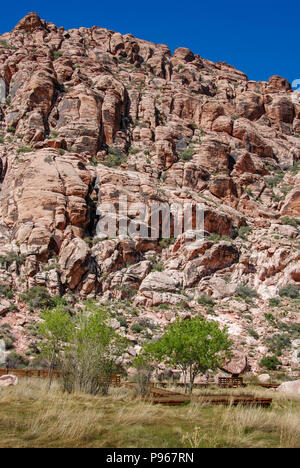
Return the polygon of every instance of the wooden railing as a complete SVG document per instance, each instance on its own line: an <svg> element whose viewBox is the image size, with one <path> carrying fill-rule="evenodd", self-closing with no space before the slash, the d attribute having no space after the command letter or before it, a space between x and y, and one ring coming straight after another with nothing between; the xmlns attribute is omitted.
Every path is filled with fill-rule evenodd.
<svg viewBox="0 0 300 468"><path fill-rule="evenodd" d="M245 386L244 382L242 377L219 377L218 382L219 387L224 388L233 388Z"/></svg>
<svg viewBox="0 0 300 468"><path fill-rule="evenodd" d="M33 369L16 369L0 368L0 377L8 374L12 374L18 377L31 377L44 378L48 378L50 374L50 371L46 369L41 370ZM117 374L112 374L110 383L113 385L118 386L121 384L121 376ZM61 372L54 370L52 372L52 378L61 378ZM104 376L99 375L99 381L104 382L107 380Z"/></svg>

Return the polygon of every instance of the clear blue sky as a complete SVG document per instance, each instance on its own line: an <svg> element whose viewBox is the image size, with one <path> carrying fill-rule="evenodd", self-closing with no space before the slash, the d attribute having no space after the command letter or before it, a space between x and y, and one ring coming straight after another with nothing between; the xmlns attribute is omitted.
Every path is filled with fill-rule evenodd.
<svg viewBox="0 0 300 468"><path fill-rule="evenodd" d="M108 28L123 33L130 33L139 38L168 45L172 51L180 46L188 47L195 53L214 61L225 61L246 73L251 80L266 80L275 73L286 78L291 82L300 78L299 42L300 22L300 3L275 2L267 0L235 1L180 1L175 0L127 1L114 0L96 1L87 0L61 1L53 0L47 1L26 0L20 1L1 3L0 34L12 29L18 21L30 11L35 11L44 19L66 28L90 27L94 25Z"/></svg>

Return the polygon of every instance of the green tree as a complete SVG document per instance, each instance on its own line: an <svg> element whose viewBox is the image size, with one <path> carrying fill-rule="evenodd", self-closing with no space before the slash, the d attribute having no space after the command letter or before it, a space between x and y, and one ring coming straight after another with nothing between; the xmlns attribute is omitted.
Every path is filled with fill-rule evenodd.
<svg viewBox="0 0 300 468"><path fill-rule="evenodd" d="M196 317L191 319L181 320L178 318L174 323L169 326L161 339L155 343L149 344L146 348L146 352L149 352L157 361L164 361L180 369L183 373L185 385L185 390L187 393L187 375L189 375L190 385L190 392L192 392L196 376L206 373L210 369L214 370L222 365L224 358L230 356L230 350L232 343L228 336L226 328L220 329L217 323L203 318Z"/></svg>
<svg viewBox="0 0 300 468"><path fill-rule="evenodd" d="M97 307L92 303L87 303L84 312L72 317L60 307L46 311L43 315L44 322L39 326L39 333L44 337L43 353L50 358L51 370L56 365L62 372L63 389L71 393L77 390L87 393L96 394L101 390L103 394L107 394L112 376L118 369L117 360L124 351L126 344L123 338L116 334L114 330L109 324L109 315L105 310Z"/></svg>
<svg viewBox="0 0 300 468"><path fill-rule="evenodd" d="M50 310L49 309L43 312L42 317L43 321L39 325L38 332L44 339L41 345L41 350L42 356L48 360L49 364L50 375L49 388L51 385L52 379L52 375L54 367L59 367L64 349L66 343L70 342L75 330L75 324L72 323L70 315L64 311L62 307L57 307L56 309Z"/></svg>
<svg viewBox="0 0 300 468"><path fill-rule="evenodd" d="M137 382L138 388L139 393L143 396L148 395L150 390L151 384L151 376L154 368L150 354L146 352L142 352L135 358L133 362L133 366L137 370L137 374L135 380Z"/></svg>

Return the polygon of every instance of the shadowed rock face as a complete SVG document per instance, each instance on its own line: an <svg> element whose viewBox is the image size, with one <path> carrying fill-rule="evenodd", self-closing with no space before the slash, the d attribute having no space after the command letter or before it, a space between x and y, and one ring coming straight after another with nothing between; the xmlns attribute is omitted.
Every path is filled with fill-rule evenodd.
<svg viewBox="0 0 300 468"><path fill-rule="evenodd" d="M51 294L77 292L82 298L93 297L103 301L125 299L131 290L132 302L143 310L165 303L177 308L189 306L194 312L206 314L206 309L196 302L203 293L216 297L215 311L218 322L227 326L237 344L242 341L259 356L267 352L266 347L248 334L249 322L243 316L252 316L252 327L260 330L259 336L273 332L263 315L269 310L268 299L276 296L281 287L291 283L299 287L299 231L296 220L300 215L298 162L300 158L300 107L292 98L292 89L284 78L273 76L266 82L249 81L246 75L225 63L213 63L182 47L172 54L166 45L156 44L98 27L64 30L30 12L13 30L0 36L0 78L5 94L0 105L0 245L0 281L15 290L15 302L23 318L28 310L18 295L34 286L45 286ZM137 233L130 238L115 236L99 239L95 229L107 203L117 204L120 196L127 197L128 208L127 223L132 222L144 204L149 210L154 203L203 205L206 239L199 240L186 232L170 242L162 239L164 220L159 221L160 239L144 239ZM246 284L259 293L251 306L232 298L239 284ZM2 297L3 308L0 324L11 319L14 326L9 300ZM174 318L172 311L156 316L164 325ZM21 337L21 317L15 345L26 349ZM292 323L297 319L292 309L285 322ZM5 262L12 253L23 262ZM147 228L149 219L137 225ZM190 222L195 223L195 214L191 211Z"/></svg>

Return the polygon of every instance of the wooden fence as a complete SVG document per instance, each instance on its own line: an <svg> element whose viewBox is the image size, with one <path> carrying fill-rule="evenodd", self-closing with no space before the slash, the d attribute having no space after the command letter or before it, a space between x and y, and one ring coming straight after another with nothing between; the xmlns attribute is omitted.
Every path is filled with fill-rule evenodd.
<svg viewBox="0 0 300 468"><path fill-rule="evenodd" d="M246 384L244 384L243 379L242 377L219 377L218 382L219 387L224 388L234 388L246 386Z"/></svg>
<svg viewBox="0 0 300 468"><path fill-rule="evenodd" d="M33 369L16 369L0 368L0 377L8 374L12 374L18 377L27 377L48 378L51 371L45 369L41 370ZM121 376L114 373L111 377L111 384L117 386L121 385ZM55 370L51 372L53 378L61 378L61 372ZM99 375L99 381L103 382L106 381L105 377Z"/></svg>

